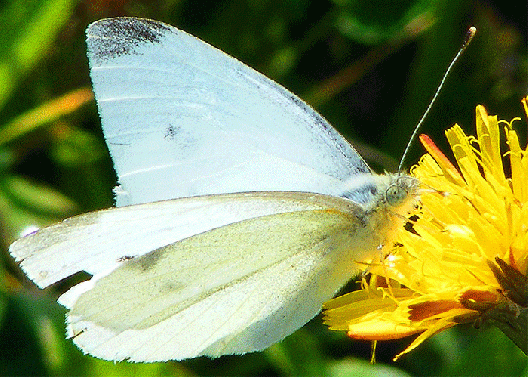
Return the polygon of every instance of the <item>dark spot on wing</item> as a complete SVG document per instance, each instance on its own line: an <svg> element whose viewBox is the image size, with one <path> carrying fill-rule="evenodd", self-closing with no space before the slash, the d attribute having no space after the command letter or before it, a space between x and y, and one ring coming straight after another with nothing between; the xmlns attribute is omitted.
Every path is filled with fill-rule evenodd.
<svg viewBox="0 0 528 377"><path fill-rule="evenodd" d="M126 256L123 256L117 259L118 262L122 262L133 259L134 258L136 257L134 256L124 255Z"/></svg>
<svg viewBox="0 0 528 377"><path fill-rule="evenodd" d="M104 19L92 24L87 31L87 40L88 48L96 63L123 55L132 54L136 54L136 48L142 44L147 43L159 43L163 35L168 34L166 32L177 33L177 30L167 25L160 22L145 19L129 18L115 18L113 19Z"/></svg>
<svg viewBox="0 0 528 377"><path fill-rule="evenodd" d="M179 132L180 128L172 125L169 125L166 130L165 136L165 139L174 139L175 137Z"/></svg>
<svg viewBox="0 0 528 377"><path fill-rule="evenodd" d="M172 282L166 282L166 283L159 286L158 293L161 294L173 293L181 290L186 287L186 285L179 281L174 280L176 281Z"/></svg>
<svg viewBox="0 0 528 377"><path fill-rule="evenodd" d="M143 255L130 260L130 266L134 266L144 272L145 272L153 268L159 261L162 255L163 248L160 248Z"/></svg>
<svg viewBox="0 0 528 377"><path fill-rule="evenodd" d="M70 339L74 339L84 333L87 329L85 328L73 334L68 338Z"/></svg>

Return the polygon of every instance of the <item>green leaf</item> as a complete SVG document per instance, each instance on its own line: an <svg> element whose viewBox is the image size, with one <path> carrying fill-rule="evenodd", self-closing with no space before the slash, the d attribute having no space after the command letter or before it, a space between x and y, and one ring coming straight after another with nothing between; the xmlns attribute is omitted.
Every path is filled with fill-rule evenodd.
<svg viewBox="0 0 528 377"><path fill-rule="evenodd" d="M73 0L15 0L8 3L0 14L0 110L20 82L46 54L58 33L68 20L77 1Z"/></svg>
<svg viewBox="0 0 528 377"><path fill-rule="evenodd" d="M376 44L391 39L398 38L409 24L413 23L417 20L425 21L427 23L434 18L435 9L437 0L400 0L388 2L381 0L368 1L352 0L334 0L344 8L337 20L337 26L342 33L359 42L369 44Z"/></svg>

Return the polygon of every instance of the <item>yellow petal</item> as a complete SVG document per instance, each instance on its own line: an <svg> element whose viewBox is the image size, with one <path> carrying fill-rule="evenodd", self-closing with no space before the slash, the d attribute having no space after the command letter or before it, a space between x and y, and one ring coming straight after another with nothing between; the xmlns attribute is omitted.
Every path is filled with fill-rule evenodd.
<svg viewBox="0 0 528 377"><path fill-rule="evenodd" d="M481 155L481 160L487 171L486 178L490 178L489 175L495 179L500 176L504 178L504 173L500 151L500 137L497 116L489 116L482 105L478 105L476 108L476 126Z"/></svg>
<svg viewBox="0 0 528 377"><path fill-rule="evenodd" d="M382 320L372 320L350 325L347 335L353 339L368 340L385 340L398 339L412 335L426 330L426 326L422 328L403 324L399 324L389 320L384 321Z"/></svg>

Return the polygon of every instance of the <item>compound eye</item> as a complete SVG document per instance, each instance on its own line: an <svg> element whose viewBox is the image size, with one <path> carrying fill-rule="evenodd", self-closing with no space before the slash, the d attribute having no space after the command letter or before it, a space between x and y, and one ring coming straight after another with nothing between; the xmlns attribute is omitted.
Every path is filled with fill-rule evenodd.
<svg viewBox="0 0 528 377"><path fill-rule="evenodd" d="M386 200L391 206L395 206L398 205L404 201L408 194L407 190L401 185L400 185L396 183L389 186L386 191Z"/></svg>

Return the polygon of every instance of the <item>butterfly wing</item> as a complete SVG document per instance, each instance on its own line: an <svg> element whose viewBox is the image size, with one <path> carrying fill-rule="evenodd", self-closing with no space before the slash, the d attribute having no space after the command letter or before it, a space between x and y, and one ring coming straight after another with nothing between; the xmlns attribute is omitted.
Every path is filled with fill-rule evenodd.
<svg viewBox="0 0 528 377"><path fill-rule="evenodd" d="M360 218L364 212L348 200L315 194L276 192L195 197L107 210L78 216L15 242L10 249L30 278L42 287L82 270L95 274L92 279L79 284L63 295L59 301L71 310L68 316L68 333L84 352L109 360L157 361L248 352L264 349L296 330L319 312L323 302L331 298L337 289L345 283L356 268L354 264L369 247ZM150 248L142 239L148 237L148 244L155 242Z"/></svg>
<svg viewBox="0 0 528 377"><path fill-rule="evenodd" d="M369 168L348 142L311 108L289 91L233 58L184 32L160 22L133 18L103 19L90 25L87 31L88 52L94 89L100 112L104 132L115 166L121 188L116 199L118 206L195 195L250 191L302 191L335 194L334 187L351 175L370 172Z"/></svg>
<svg viewBox="0 0 528 377"><path fill-rule="evenodd" d="M320 209L325 208L318 203L319 195L280 193L268 193L264 192L185 198L98 211L76 216L42 229L31 235L19 239L10 246L10 252L26 273L41 289L83 270L95 276L112 270L121 264L124 260L142 255L159 248L206 231L251 218L292 211Z"/></svg>

